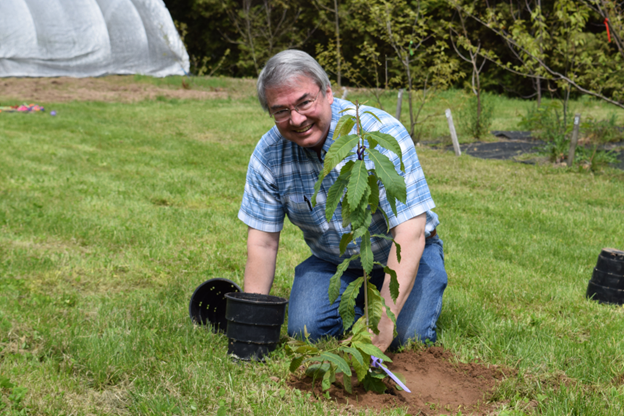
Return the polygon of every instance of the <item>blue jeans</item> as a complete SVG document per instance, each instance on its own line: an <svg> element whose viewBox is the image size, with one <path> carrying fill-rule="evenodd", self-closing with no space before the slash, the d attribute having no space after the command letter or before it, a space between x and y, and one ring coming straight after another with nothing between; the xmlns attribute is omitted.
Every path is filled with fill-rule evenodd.
<svg viewBox="0 0 624 416"><path fill-rule="evenodd" d="M338 310L340 297L333 304L329 304L328 291L330 279L336 272L337 266L313 256L296 266L294 280L289 301L288 322L288 332L290 336L302 336L305 328L310 335L310 340L316 341L323 337L343 335L344 330ZM437 236L427 239L413 288L397 319L397 335L390 348L394 349L407 343L408 339L416 339L422 342L426 340L436 342L436 323L441 311L443 293L447 285L447 276L444 266L443 241ZM363 275L362 269L348 269L341 277L341 295L350 283ZM373 270L371 282L381 289L385 275L383 270ZM356 300L356 321L364 314L364 296L362 290Z"/></svg>

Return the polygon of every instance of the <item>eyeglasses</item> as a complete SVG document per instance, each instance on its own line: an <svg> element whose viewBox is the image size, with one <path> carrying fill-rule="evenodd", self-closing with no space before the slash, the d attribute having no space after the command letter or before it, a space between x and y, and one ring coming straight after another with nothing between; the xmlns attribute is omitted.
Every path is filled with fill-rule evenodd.
<svg viewBox="0 0 624 416"><path fill-rule="evenodd" d="M316 101L321 91L320 89L314 98L305 100L298 104L293 106L293 108L286 108L280 109L271 114L277 124L288 120L291 118L292 109L302 115L304 115L313 109Z"/></svg>

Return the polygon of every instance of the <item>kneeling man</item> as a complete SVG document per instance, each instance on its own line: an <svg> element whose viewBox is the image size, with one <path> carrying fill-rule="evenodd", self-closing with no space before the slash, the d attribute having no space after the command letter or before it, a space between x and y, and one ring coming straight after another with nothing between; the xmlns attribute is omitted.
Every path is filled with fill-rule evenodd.
<svg viewBox="0 0 624 416"><path fill-rule="evenodd" d="M334 130L343 110L354 107L353 103L333 97L329 79L317 61L307 54L296 50L285 50L271 58L259 76L257 87L260 104L274 119L276 125L262 137L250 159L242 204L238 216L249 227L247 244L248 254L244 280L244 291L268 295L273 282L280 235L285 214L300 230L313 255L296 267L289 305L288 331L291 336L301 335L306 329L312 341L328 336L341 336L345 329L338 311L340 297L334 304L329 304L328 289L330 280L340 263L357 252L357 247L351 243L344 255L340 256L339 245L342 235L351 231L342 227L341 204L328 223L325 216L325 203L327 192L340 173L336 168L324 179L314 208L311 203L315 184L322 169L325 155L334 141ZM403 345L410 339L436 342L436 323L441 310L443 293L447 284L442 243L436 232L439 217L431 211L434 205L411 138L400 122L385 112L371 107L362 107L362 125L369 131L380 131L396 137L402 148L405 173L400 171L398 157L391 152L387 154L405 179L407 188L407 204L397 203L397 216L393 213L380 185L380 206L388 216L389 225L380 211L373 215L370 234L390 234L402 247L402 262L397 261L394 245L386 239L374 237L371 241L375 260L396 270L401 292L395 304L392 300L389 289L390 278L381 268L373 270L371 282L377 286L388 305L397 318L397 338L393 339L394 323L385 315L379 325L380 333L373 338L373 343L383 351ZM364 274L358 259L352 263L341 279L341 294L351 282ZM363 315L363 291L357 299L356 320ZM381 121L364 112L372 111Z"/></svg>

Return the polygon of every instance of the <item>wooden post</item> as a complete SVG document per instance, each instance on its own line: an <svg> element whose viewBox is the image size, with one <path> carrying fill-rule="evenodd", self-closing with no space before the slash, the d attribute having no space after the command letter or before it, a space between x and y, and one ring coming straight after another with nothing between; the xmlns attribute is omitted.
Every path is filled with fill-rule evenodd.
<svg viewBox="0 0 624 416"><path fill-rule="evenodd" d="M449 127L452 141L454 149L456 156L460 156L461 155L461 151L458 140L452 117L451 110L447 108L445 112Z"/></svg>
<svg viewBox="0 0 624 416"><path fill-rule="evenodd" d="M396 117L394 117L398 120L400 120L402 105L402 98L404 89L400 89L398 93L398 98L396 110Z"/></svg>
<svg viewBox="0 0 624 416"><path fill-rule="evenodd" d="M343 93L341 97L341 99L346 99L348 94L348 91L346 87L342 87Z"/></svg>
<svg viewBox="0 0 624 416"><path fill-rule="evenodd" d="M574 121L573 131L570 145L568 158L567 163L568 167L573 165L576 146L577 146L580 122L581 114L575 114Z"/></svg>

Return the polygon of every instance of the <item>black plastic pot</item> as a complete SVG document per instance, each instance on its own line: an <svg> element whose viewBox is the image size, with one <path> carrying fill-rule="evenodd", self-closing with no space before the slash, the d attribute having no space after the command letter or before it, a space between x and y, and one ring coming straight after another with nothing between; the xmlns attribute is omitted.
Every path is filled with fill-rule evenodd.
<svg viewBox="0 0 624 416"><path fill-rule="evenodd" d="M215 278L206 281L196 288L191 298L189 306L189 313L191 320L198 324L205 325L210 324L214 332L226 332L227 325L226 314L226 305L227 301L225 295L228 293L242 292L241 288L234 282L223 278Z"/></svg>
<svg viewBox="0 0 624 416"><path fill-rule="evenodd" d="M602 250L590 281L588 285L586 296L601 303L616 304L620 305L624 304L624 251L608 248Z"/></svg>
<svg viewBox="0 0 624 416"><path fill-rule="evenodd" d="M286 308L288 300L280 297L240 292L242 293L229 293L225 295L227 300L225 316L228 322L226 334L229 340L228 345L228 353L236 358L243 360L253 360L262 361L267 354L276 349L280 338L280 328L284 321Z"/></svg>

